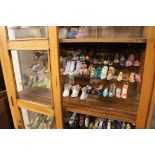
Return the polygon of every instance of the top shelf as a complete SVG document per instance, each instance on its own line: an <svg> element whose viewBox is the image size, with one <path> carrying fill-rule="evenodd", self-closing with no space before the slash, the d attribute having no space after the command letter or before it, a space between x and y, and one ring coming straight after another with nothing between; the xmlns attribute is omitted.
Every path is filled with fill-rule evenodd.
<svg viewBox="0 0 155 155"><path fill-rule="evenodd" d="M147 39L145 38L77 38L73 39L60 39L59 42L62 43L146 43L147 41Z"/></svg>

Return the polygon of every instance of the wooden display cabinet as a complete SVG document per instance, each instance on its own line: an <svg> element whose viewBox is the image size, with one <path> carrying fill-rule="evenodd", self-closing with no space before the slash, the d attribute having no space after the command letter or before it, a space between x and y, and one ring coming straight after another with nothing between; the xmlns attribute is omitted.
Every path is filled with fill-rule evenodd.
<svg viewBox="0 0 155 155"><path fill-rule="evenodd" d="M137 124L135 128L146 128L146 124L148 117L148 113L150 105L153 83L155 67L154 61L155 57L154 53L155 33L155 27L141 27L137 30L132 27L128 27L128 32L126 27L91 27L90 32L94 35L89 35L85 38L65 39L59 39L59 29L62 27L56 27L16 27L8 29L5 27L0 28L1 45L0 46L0 56L2 60L2 65L8 93L11 110L14 122L16 128L24 128L24 118L21 113L28 113L24 109L48 116L54 117L56 128L63 128L63 112L67 111L80 113L83 114L110 119L118 120ZM142 81L140 85L131 84L129 90L129 96L126 100L114 98L105 98L98 96L93 96L89 95L89 97L86 101L82 101L78 98L74 98L69 97L65 98L62 97L63 88L64 84L68 81L68 77L60 74L60 57L62 54L62 49L72 47L77 48L81 47L90 48L92 45L94 49L98 46L114 47L117 48L124 47L126 50L129 46L135 49L140 49L142 51L139 53L141 66L136 69L141 76ZM33 60L34 56L37 56L37 53L46 53L47 62L46 62L49 72L50 86L47 88L39 87L25 87L21 86L22 80L22 75L27 67L33 64ZM74 77L74 83L81 83L82 86L90 83L92 78ZM95 34L97 28L100 35ZM105 80L101 82L107 83ZM136 93L135 97L132 96Z"/></svg>

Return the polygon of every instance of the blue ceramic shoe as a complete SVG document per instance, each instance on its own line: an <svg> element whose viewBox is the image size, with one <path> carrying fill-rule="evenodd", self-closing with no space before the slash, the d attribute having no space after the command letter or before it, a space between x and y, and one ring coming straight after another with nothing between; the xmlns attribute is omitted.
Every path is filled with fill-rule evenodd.
<svg viewBox="0 0 155 155"><path fill-rule="evenodd" d="M108 90L107 86L104 90L102 95L105 97L108 96Z"/></svg>

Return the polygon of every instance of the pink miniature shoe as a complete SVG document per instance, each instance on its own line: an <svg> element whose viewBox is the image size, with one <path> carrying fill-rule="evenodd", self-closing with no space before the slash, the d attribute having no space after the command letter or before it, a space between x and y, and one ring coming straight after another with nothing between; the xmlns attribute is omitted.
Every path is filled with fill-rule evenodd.
<svg viewBox="0 0 155 155"><path fill-rule="evenodd" d="M126 62L126 67L132 66L135 58L134 59L134 54L130 54L127 61Z"/></svg>
<svg viewBox="0 0 155 155"><path fill-rule="evenodd" d="M135 78L136 82L141 83L141 79L139 74L135 74Z"/></svg>
<svg viewBox="0 0 155 155"><path fill-rule="evenodd" d="M129 84L130 83L126 82L123 84L122 93L121 95L123 99L126 99L128 94L127 93Z"/></svg>
<svg viewBox="0 0 155 155"><path fill-rule="evenodd" d="M135 60L137 61L134 61L133 66L140 66L140 64L139 60Z"/></svg>
<svg viewBox="0 0 155 155"><path fill-rule="evenodd" d="M76 36L76 38L84 38L85 36L85 28L84 27L80 27L78 32Z"/></svg>

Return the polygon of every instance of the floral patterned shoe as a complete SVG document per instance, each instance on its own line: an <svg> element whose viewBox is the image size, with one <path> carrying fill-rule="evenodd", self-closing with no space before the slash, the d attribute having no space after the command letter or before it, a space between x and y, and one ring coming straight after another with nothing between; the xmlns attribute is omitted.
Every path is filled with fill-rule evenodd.
<svg viewBox="0 0 155 155"><path fill-rule="evenodd" d="M109 93L109 97L114 97L115 96L116 84L113 83L110 87Z"/></svg>
<svg viewBox="0 0 155 155"><path fill-rule="evenodd" d="M89 66L90 78L94 78L95 76L95 68L91 65Z"/></svg>
<svg viewBox="0 0 155 155"><path fill-rule="evenodd" d="M121 98L121 88L116 88L116 96L117 98Z"/></svg>
<svg viewBox="0 0 155 155"><path fill-rule="evenodd" d="M129 78L129 82L134 83L135 81L135 73L133 72L131 72Z"/></svg>
<svg viewBox="0 0 155 155"><path fill-rule="evenodd" d="M106 79L108 70L108 67L107 66L103 66L102 70L101 71L101 79Z"/></svg>
<svg viewBox="0 0 155 155"><path fill-rule="evenodd" d="M63 93L63 97L65 97L69 96L70 90L71 89L71 85L69 84L65 84Z"/></svg>
<svg viewBox="0 0 155 155"><path fill-rule="evenodd" d="M124 67L126 62L125 63L125 59L124 55L121 55L120 60L120 66Z"/></svg>
<svg viewBox="0 0 155 155"><path fill-rule="evenodd" d="M122 81L123 79L123 72L120 72L117 78L117 81Z"/></svg>
<svg viewBox="0 0 155 155"><path fill-rule="evenodd" d="M86 87L84 87L80 90L82 90L82 93L80 97L81 100L86 100L88 95L86 91L87 91Z"/></svg>
<svg viewBox="0 0 155 155"><path fill-rule="evenodd" d="M89 70L87 68L87 64L84 62L82 62L80 68L79 72L81 76L88 76L89 74Z"/></svg>
<svg viewBox="0 0 155 155"><path fill-rule="evenodd" d="M126 99L128 95L128 92L127 94L129 83L127 82L126 81L123 85L121 97L124 99Z"/></svg>
<svg viewBox="0 0 155 155"><path fill-rule="evenodd" d="M81 88L79 84L71 87L72 91L71 97L77 97Z"/></svg>
<svg viewBox="0 0 155 155"><path fill-rule="evenodd" d="M111 66L112 67L109 67L108 75L107 76L107 80L112 80L114 77L115 72L115 68Z"/></svg>
<svg viewBox="0 0 155 155"><path fill-rule="evenodd" d="M129 79L129 74L125 73L124 75L123 73L123 81L128 81Z"/></svg>
<svg viewBox="0 0 155 155"><path fill-rule="evenodd" d="M105 97L108 96L108 88L107 86L104 90L102 95Z"/></svg>
<svg viewBox="0 0 155 155"><path fill-rule="evenodd" d="M126 67L132 66L134 61L134 54L130 54L127 61L126 62Z"/></svg>

